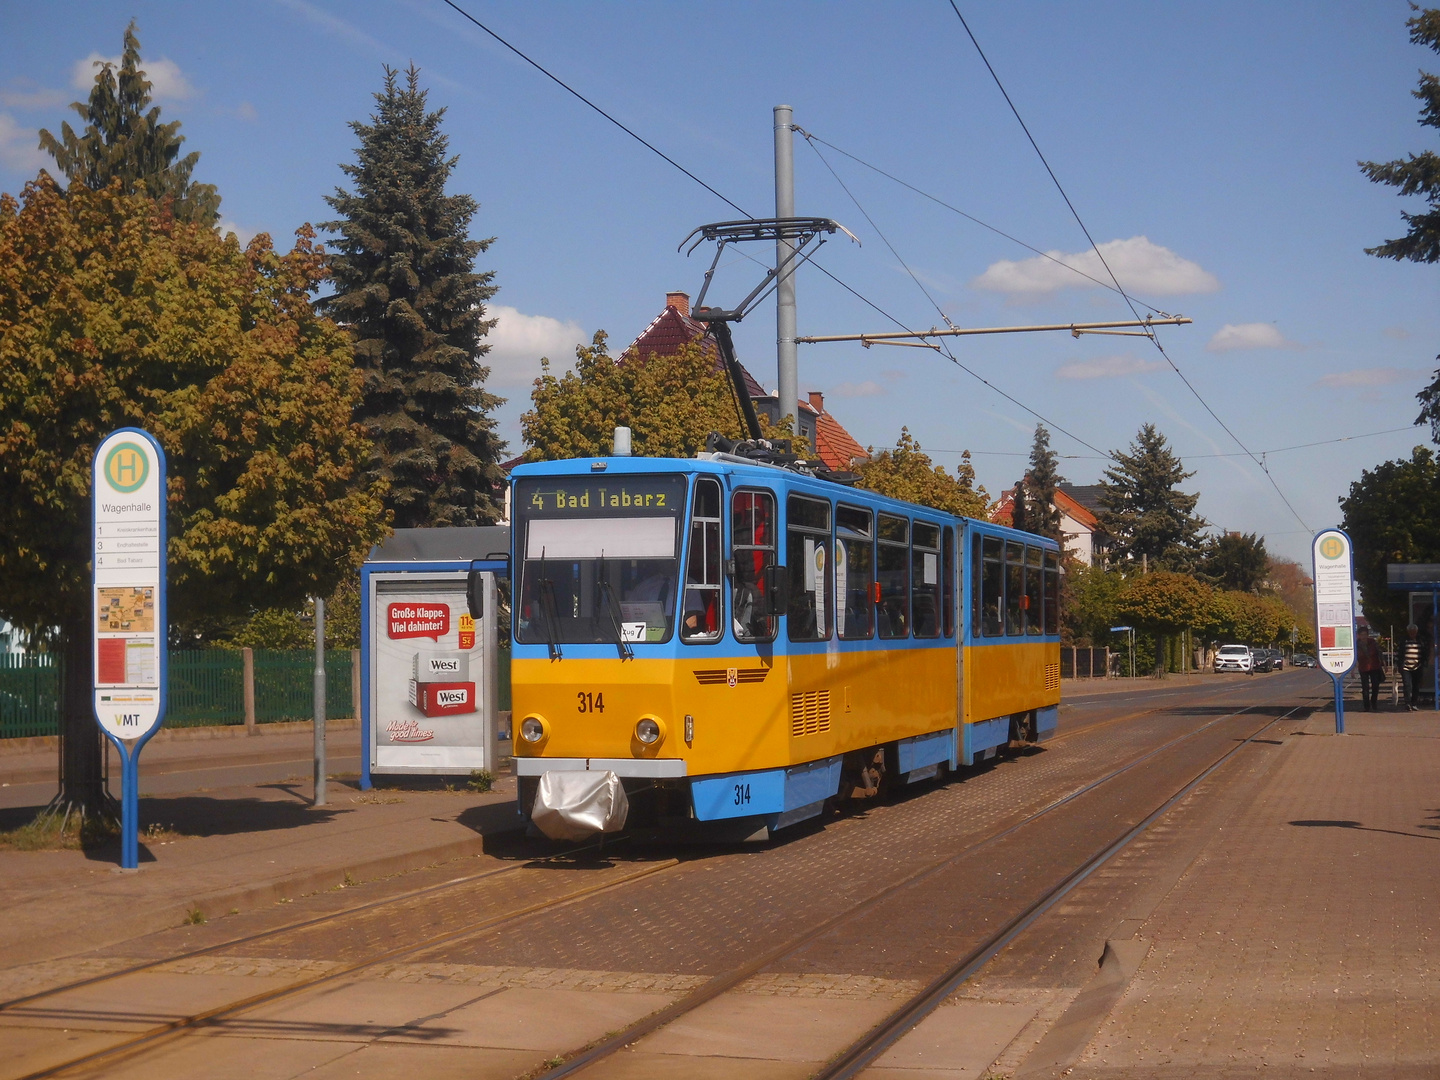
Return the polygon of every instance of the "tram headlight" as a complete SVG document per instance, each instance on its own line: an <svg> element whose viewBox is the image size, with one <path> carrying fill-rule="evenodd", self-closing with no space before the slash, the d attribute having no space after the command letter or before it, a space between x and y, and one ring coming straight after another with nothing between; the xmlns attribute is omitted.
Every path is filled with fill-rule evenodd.
<svg viewBox="0 0 1440 1080"><path fill-rule="evenodd" d="M525 717L520 726L520 736L525 742L533 744L541 742L547 735L547 726L542 718L533 715Z"/></svg>
<svg viewBox="0 0 1440 1080"><path fill-rule="evenodd" d="M649 746L658 743L664 736L664 724L656 717L647 716L640 718L635 727L635 737L642 744Z"/></svg>

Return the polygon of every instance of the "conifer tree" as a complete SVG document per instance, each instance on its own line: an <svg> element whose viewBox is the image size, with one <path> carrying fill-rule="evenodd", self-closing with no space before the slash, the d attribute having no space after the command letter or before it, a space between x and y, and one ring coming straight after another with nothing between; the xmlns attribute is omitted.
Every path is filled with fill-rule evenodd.
<svg viewBox="0 0 1440 1080"><path fill-rule="evenodd" d="M170 205L170 209L181 220L213 225L218 219L220 198L214 185L193 183L190 178L200 153L178 157L184 137L179 135L180 121L160 124L160 106L149 108L151 84L145 77L133 19L125 31L123 55L118 73L109 62L100 64L87 103L74 102L71 106L87 124L78 136L68 122L62 123L59 140L47 130L40 130L40 148L50 153L70 184L79 184L98 192L119 179L122 193L130 196L142 188L149 197Z"/></svg>
<svg viewBox="0 0 1440 1080"><path fill-rule="evenodd" d="M1026 529L1061 543L1060 515L1056 502L1057 487L1066 480L1059 472L1057 456L1049 445L1050 432L1041 424L1037 424L1030 460L1030 467L1026 475L1024 486L1027 498Z"/></svg>
<svg viewBox="0 0 1440 1080"><path fill-rule="evenodd" d="M1011 527L1023 531L1031 531L1029 508L1027 504L1026 485L1024 478L1016 481L1011 493Z"/></svg>
<svg viewBox="0 0 1440 1080"><path fill-rule="evenodd" d="M393 510L395 527L485 525L500 516L494 494L504 479L497 462L503 448L490 413L505 401L483 389L490 370L480 362L490 347L483 340L496 321L487 318L484 303L497 293L493 272L476 273L475 260L494 240L469 240L469 227L479 205L469 195L447 195L444 189L458 158L448 155L448 140L440 128L445 109L426 112L427 95L412 64L402 87L398 72L387 67L371 123L350 124L359 139L356 163L340 166L356 188L353 193L339 188L326 200L341 218L321 226L338 235L331 267L336 292L324 302L324 310L353 333L357 368L364 373L363 403L357 413L377 444L374 474L388 483L387 506Z"/></svg>
<svg viewBox="0 0 1440 1080"><path fill-rule="evenodd" d="M1208 524L1193 512L1200 496L1177 491L1178 485L1195 474L1184 470L1180 460L1169 448L1166 440L1152 424L1144 424L1127 452L1117 450L1111 454L1119 464L1105 472L1105 479L1100 485L1103 510L1099 520L1114 539L1113 554L1118 558L1139 561L1145 556L1151 569L1185 570L1191 565L1200 543L1199 534Z"/></svg>
<svg viewBox="0 0 1440 1080"><path fill-rule="evenodd" d="M1360 168L1372 181L1397 187L1401 196L1423 195L1429 205L1426 212L1414 214L1402 211L1401 216L1409 227L1406 235L1366 249L1366 253L1378 257L1429 263L1440 261L1440 155L1430 149L1388 162L1360 161ZM1412 44L1424 45L1440 54L1440 8L1421 9L1411 4L1416 13L1407 23ZM1411 93L1421 102L1419 124L1440 129L1440 76L1421 71L1418 89ZM1430 425L1433 440L1440 444L1440 369L1436 369L1432 382L1415 395L1423 407L1415 423Z"/></svg>

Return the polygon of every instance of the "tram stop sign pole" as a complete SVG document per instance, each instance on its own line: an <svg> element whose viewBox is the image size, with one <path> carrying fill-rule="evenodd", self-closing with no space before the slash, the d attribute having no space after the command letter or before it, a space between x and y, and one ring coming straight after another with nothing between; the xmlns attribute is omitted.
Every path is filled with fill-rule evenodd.
<svg viewBox="0 0 1440 1080"><path fill-rule="evenodd" d="M161 447L147 431L126 427L107 436L97 448L92 465L93 667L94 715L103 733L117 747L122 763L121 867L135 870L138 865L138 755L161 724L165 713L167 678L165 459Z"/></svg>
<svg viewBox="0 0 1440 1080"><path fill-rule="evenodd" d="M1312 546L1313 572L1318 655L1319 664L1331 676L1334 686L1336 734L1344 734L1343 678L1353 668L1356 657L1354 635L1353 586L1353 550L1349 536L1340 529L1326 529L1316 534Z"/></svg>

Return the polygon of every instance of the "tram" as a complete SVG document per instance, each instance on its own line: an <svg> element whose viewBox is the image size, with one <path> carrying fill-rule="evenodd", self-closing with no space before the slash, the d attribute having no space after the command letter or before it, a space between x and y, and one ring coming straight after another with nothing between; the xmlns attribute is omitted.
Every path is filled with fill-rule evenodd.
<svg viewBox="0 0 1440 1080"><path fill-rule="evenodd" d="M545 772L614 772L628 793L631 824L706 823L740 837L763 836L816 815L833 800L859 798L990 758L1006 745L1041 742L1056 731L1059 700L1059 549L1046 538L876 495L812 474L719 449L690 459L606 457L520 465L512 473L512 696L520 813L528 816Z"/></svg>

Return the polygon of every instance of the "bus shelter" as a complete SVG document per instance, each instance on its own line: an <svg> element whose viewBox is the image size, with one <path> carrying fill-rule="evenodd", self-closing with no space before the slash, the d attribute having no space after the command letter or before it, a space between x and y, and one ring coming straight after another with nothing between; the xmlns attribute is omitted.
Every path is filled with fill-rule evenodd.
<svg viewBox="0 0 1440 1080"><path fill-rule="evenodd" d="M1440 711L1440 564L1393 564L1387 564L1387 582L1389 590L1406 592L1408 596L1408 623L1418 627L1420 640L1429 642L1432 691L1435 709Z"/></svg>
<svg viewBox="0 0 1440 1080"><path fill-rule="evenodd" d="M509 526L400 529L370 553L361 570L361 788L369 789L373 774L447 774L486 770L495 773L499 760L498 703L502 638L509 634Z"/></svg>

